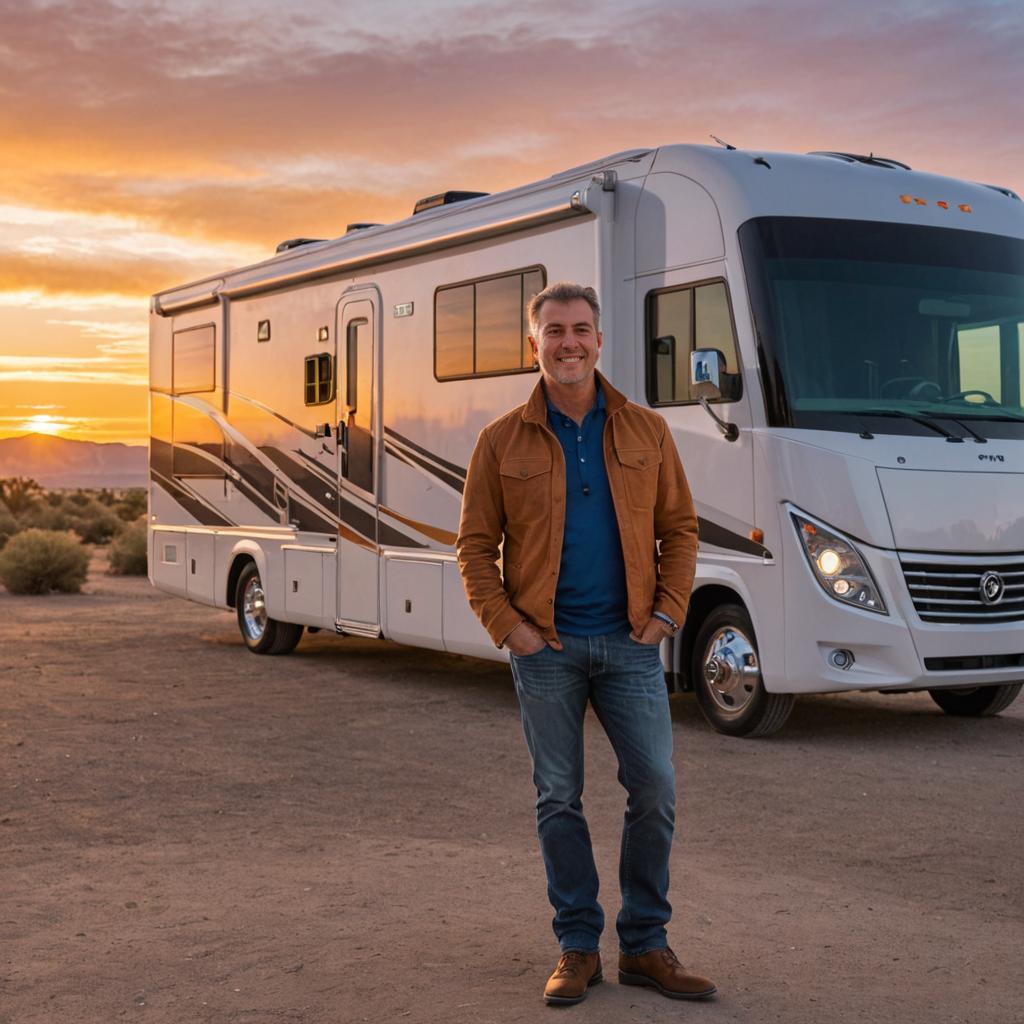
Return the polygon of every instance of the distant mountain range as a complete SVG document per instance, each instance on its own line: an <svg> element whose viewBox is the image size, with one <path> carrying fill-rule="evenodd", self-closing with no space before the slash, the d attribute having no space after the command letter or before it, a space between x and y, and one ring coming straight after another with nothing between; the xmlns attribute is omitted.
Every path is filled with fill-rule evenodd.
<svg viewBox="0 0 1024 1024"><path fill-rule="evenodd" d="M132 446L119 443L98 443L73 440L34 433L0 440L0 477L31 477L47 488L109 488L146 487L148 482L148 449L144 446Z"/></svg>

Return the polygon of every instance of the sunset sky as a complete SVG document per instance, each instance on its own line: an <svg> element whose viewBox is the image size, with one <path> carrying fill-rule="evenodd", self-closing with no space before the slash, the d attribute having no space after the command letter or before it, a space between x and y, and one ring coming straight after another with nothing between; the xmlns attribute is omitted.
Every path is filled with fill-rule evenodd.
<svg viewBox="0 0 1024 1024"><path fill-rule="evenodd" d="M0 2L0 438L38 429L84 440L145 443L147 296L163 287L271 255L277 242L293 236L334 237L354 220L387 221L406 216L417 198L451 187L495 192L620 149L722 137L741 148L802 151L828 149L880 153L928 170L1024 190L1024 25L1019 0L822 3L817 0L644 2L476 3L453 0L310 0L295 8L277 0Z"/></svg>

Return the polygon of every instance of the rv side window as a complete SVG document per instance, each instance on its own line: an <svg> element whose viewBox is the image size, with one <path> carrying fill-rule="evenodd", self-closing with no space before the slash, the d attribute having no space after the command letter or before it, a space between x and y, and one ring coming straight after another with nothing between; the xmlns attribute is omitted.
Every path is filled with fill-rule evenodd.
<svg viewBox="0 0 1024 1024"><path fill-rule="evenodd" d="M725 357L726 373L723 381L724 401L736 401L741 395L741 385L735 336L727 287L724 281L713 281L696 285L650 292L647 298L646 322L647 326L647 396L650 405L679 404L695 402L690 390L690 354L697 349L719 349Z"/></svg>
<svg viewBox="0 0 1024 1024"><path fill-rule="evenodd" d="M304 405L311 405L325 404L334 400L335 393L334 360L330 354L324 353L320 353L305 357L304 395Z"/></svg>
<svg viewBox="0 0 1024 1024"><path fill-rule="evenodd" d="M531 299L545 287L545 273L541 267L438 288L435 294L435 375L438 380L451 380L532 371L536 370L528 340L529 328L526 310Z"/></svg>
<svg viewBox="0 0 1024 1024"><path fill-rule="evenodd" d="M215 329L213 325L207 325L173 333L172 372L172 393L183 394L213 391L215 387Z"/></svg>

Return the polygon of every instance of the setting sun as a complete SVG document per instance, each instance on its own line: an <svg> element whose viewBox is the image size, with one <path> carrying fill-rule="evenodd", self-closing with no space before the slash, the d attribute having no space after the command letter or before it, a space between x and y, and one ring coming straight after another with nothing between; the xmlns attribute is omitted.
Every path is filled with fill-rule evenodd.
<svg viewBox="0 0 1024 1024"><path fill-rule="evenodd" d="M23 426L24 431L55 436L59 436L62 431L68 429L69 424L46 414L37 414L26 419Z"/></svg>

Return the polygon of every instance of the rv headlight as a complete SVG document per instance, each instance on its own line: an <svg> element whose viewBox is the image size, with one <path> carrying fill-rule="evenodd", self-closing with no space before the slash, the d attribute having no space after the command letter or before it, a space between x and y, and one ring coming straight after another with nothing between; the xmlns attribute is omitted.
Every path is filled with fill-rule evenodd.
<svg viewBox="0 0 1024 1024"><path fill-rule="evenodd" d="M814 575L826 593L838 601L881 614L887 614L886 608L867 566L853 544L841 536L795 512L791 512L794 524Z"/></svg>

